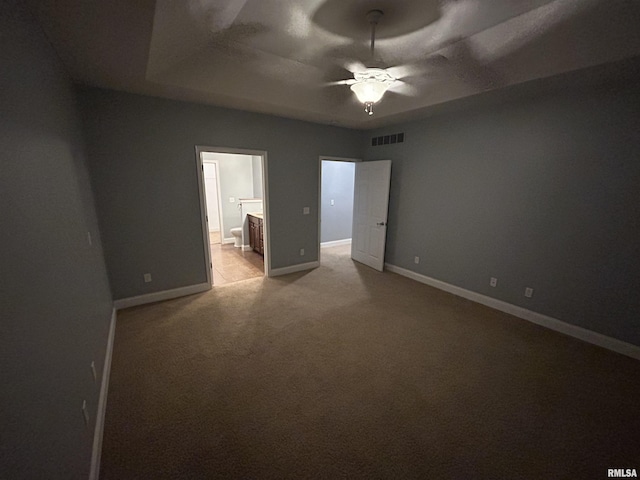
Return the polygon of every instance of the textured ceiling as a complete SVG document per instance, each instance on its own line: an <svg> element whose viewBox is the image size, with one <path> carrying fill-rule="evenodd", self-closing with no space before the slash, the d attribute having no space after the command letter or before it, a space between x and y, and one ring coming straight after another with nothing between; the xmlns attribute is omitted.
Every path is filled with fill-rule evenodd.
<svg viewBox="0 0 640 480"><path fill-rule="evenodd" d="M283 0L29 0L32 9L73 78L78 82L138 93L161 96L359 128L375 127L420 115L431 106L486 91L640 55L640 0ZM399 80L375 107L373 116L366 115L347 85L338 82L367 66L388 68ZM374 58L369 50L370 28L365 16L370 9L380 9L385 13L376 30L376 45Z"/></svg>

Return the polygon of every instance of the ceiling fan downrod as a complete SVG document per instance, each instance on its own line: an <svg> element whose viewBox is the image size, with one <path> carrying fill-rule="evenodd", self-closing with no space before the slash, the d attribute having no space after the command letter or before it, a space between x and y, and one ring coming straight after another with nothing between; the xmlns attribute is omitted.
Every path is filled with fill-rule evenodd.
<svg viewBox="0 0 640 480"><path fill-rule="evenodd" d="M354 78L355 82L351 84L351 89L364 105L364 111L369 115L373 115L373 105L380 100L389 86L394 83L396 79L383 69L371 67L359 72L354 72ZM373 63L375 43L375 34L376 26L383 15L382 10L372 10L367 13L366 17L371 26L371 55Z"/></svg>
<svg viewBox="0 0 640 480"><path fill-rule="evenodd" d="M366 18L371 26L371 56L373 57L374 53L375 43L375 33L376 27L380 19L384 15L383 11L376 9L367 12Z"/></svg>

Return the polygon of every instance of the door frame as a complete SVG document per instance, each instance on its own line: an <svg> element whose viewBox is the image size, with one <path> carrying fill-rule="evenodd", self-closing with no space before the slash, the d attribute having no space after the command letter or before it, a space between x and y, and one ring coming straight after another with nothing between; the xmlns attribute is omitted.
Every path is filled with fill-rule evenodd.
<svg viewBox="0 0 640 480"><path fill-rule="evenodd" d="M321 264L321 237L322 199L322 161L339 161L344 162L357 163L362 162L362 159L357 158L341 157L330 156L324 155L320 155L318 165L319 172L318 195L318 235L317 239L318 245L317 256L318 260L318 264Z"/></svg>
<svg viewBox="0 0 640 480"><path fill-rule="evenodd" d="M270 232L269 196L268 185L268 156L267 151L263 150L242 149L237 148L197 145L195 146L198 187L200 206L201 225L207 280L209 285L213 285L212 264L211 260L209 232L208 230L206 200L204 188L203 162L201 153L206 152L228 154L238 154L256 156L261 157L262 175L263 199L264 251L264 274L268 277L272 276L271 267Z"/></svg>

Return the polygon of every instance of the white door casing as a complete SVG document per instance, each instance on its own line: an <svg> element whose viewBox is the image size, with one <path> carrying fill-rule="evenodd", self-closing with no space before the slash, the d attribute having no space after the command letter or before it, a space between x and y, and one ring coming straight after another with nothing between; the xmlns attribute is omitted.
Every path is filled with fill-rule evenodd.
<svg viewBox="0 0 640 480"><path fill-rule="evenodd" d="M391 164L391 160L383 160L379 161L356 163L355 176L354 208L352 250L351 255L352 259L371 267L379 271L383 271L386 240Z"/></svg>
<svg viewBox="0 0 640 480"><path fill-rule="evenodd" d="M198 191L200 203L200 208L203 242L202 244L205 261L205 270L207 277L207 283L213 286L213 281L211 257L209 231L207 221L207 211L204 176L203 160L202 153L204 152L260 156L262 161L262 177L264 228L264 272L267 277L272 276L271 261L270 234L270 226L268 175L268 155L266 151L219 147L201 146L195 145L197 167ZM218 182L217 189L220 195L220 175L218 170L217 175ZM223 228L222 221L220 217L221 229ZM219 199L219 205L221 204L220 197Z"/></svg>

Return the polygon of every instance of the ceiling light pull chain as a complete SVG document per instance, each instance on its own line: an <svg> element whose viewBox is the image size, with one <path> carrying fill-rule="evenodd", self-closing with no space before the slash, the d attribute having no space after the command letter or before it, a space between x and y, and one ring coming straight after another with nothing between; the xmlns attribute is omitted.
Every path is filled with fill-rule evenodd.
<svg viewBox="0 0 640 480"><path fill-rule="evenodd" d="M369 101L364 103L365 109L364 107L365 112L369 115L373 115L373 106L374 102Z"/></svg>

